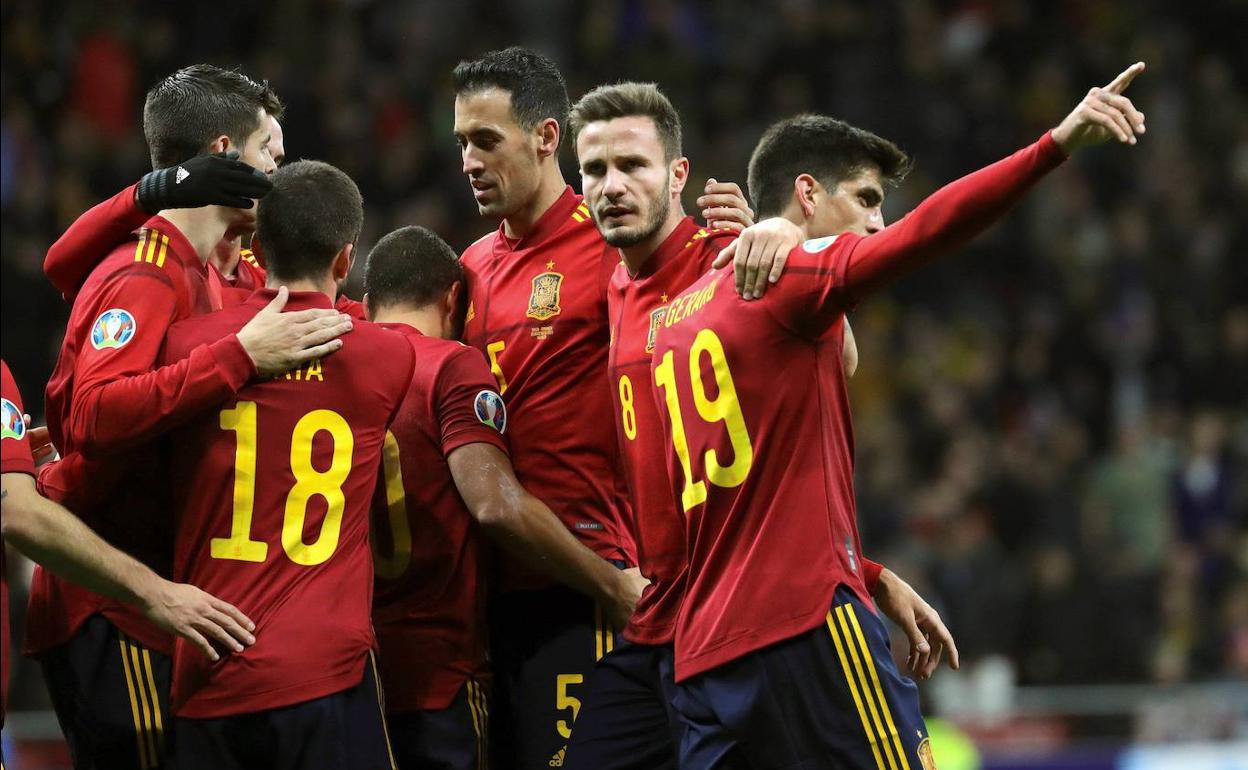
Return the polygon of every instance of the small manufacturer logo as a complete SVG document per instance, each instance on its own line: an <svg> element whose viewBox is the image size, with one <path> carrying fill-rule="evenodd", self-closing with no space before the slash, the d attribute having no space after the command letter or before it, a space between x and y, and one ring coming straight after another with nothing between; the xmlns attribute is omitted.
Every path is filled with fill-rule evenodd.
<svg viewBox="0 0 1248 770"><path fill-rule="evenodd" d="M183 181L190 176L190 172L186 171L184 167L179 166L175 174L175 184L179 184Z"/></svg>
<svg viewBox="0 0 1248 770"><path fill-rule="evenodd" d="M27 430L23 415L13 402L8 399L0 399L0 439L14 439L20 441L25 437Z"/></svg>
<svg viewBox="0 0 1248 770"><path fill-rule="evenodd" d="M834 235L808 240L803 243L803 249L809 253L817 253L826 249L839 237Z"/></svg>
<svg viewBox="0 0 1248 770"><path fill-rule="evenodd" d="M93 325L91 333L91 344L97 350L109 348L122 348L133 339L137 325L133 316L129 311L119 308L112 308L102 313Z"/></svg>
<svg viewBox="0 0 1248 770"><path fill-rule="evenodd" d="M847 537L845 540L845 547L847 555L850 571L856 574L858 571L857 560L852 539Z"/></svg>
<svg viewBox="0 0 1248 770"><path fill-rule="evenodd" d="M505 403L499 394L493 391L483 390L478 393L474 400L474 412L480 422L493 428L501 434L505 432L507 417Z"/></svg>
<svg viewBox="0 0 1248 770"><path fill-rule="evenodd" d="M565 760L567 747L563 746L552 757L547 764L551 767L563 767Z"/></svg>

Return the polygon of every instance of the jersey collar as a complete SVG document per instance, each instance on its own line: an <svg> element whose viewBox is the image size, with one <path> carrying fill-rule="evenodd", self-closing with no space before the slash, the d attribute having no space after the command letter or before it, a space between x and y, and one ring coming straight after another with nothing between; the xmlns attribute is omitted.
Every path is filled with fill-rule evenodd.
<svg viewBox="0 0 1248 770"><path fill-rule="evenodd" d="M331 309L335 307L334 302L324 293L313 291L291 291L283 312L288 312L294 310L317 309ZM277 295L277 290L265 287L261 287L256 289L248 299L247 304L262 307L270 303Z"/></svg>
<svg viewBox="0 0 1248 770"><path fill-rule="evenodd" d="M635 276L632 276L633 280L641 279L653 275L671 261L692 243L693 238L701 229L694 219L687 215L658 247L648 260L644 263Z"/></svg>
<svg viewBox="0 0 1248 770"><path fill-rule="evenodd" d="M507 250L514 251L530 248L539 244L559 230L577 209L581 202L581 198L569 184L560 196L539 218L529 232L517 241L509 240L505 233L505 223L500 223L498 231L498 240Z"/></svg>

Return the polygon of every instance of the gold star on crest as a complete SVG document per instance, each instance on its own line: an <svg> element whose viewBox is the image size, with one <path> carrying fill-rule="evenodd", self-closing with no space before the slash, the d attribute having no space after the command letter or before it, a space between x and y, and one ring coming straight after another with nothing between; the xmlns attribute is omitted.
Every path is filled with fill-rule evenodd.
<svg viewBox="0 0 1248 770"><path fill-rule="evenodd" d="M555 261L551 260L546 262L546 269L549 270L553 270L555 265Z"/></svg>
<svg viewBox="0 0 1248 770"><path fill-rule="evenodd" d="M663 303L667 303L668 301L668 295L664 292L661 296L661 302Z"/></svg>

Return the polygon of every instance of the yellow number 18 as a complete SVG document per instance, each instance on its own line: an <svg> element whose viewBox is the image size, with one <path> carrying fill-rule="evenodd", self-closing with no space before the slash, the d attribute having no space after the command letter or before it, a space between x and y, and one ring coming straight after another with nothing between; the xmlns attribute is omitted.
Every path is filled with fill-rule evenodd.
<svg viewBox="0 0 1248 770"><path fill-rule="evenodd" d="M681 501L685 512L706 501L707 494L706 481L722 488L733 488L743 483L752 466L753 449L722 343L711 329L703 329L698 333L690 350L688 364L694 404L701 419L708 423L723 422L729 437L733 455L731 464L723 465L716 450L708 449L704 455L705 481L694 479L689 449L677 391L673 351L668 350L654 371L656 385L662 388L671 423L673 447L681 463L684 479ZM713 399L708 395L700 364L703 355L708 356L715 381L717 394Z"/></svg>
<svg viewBox="0 0 1248 770"><path fill-rule="evenodd" d="M354 438L346 419L332 410L319 409L305 414L294 427L290 451L290 466L296 482L286 497L281 540L285 554L296 563L310 567L327 561L337 549L345 503L343 488L352 467ZM221 429L236 432L236 443L231 530L229 538L211 538L210 551L213 558L260 562L267 558L268 542L251 539L251 527L255 501L257 422L256 403L244 401L220 413ZM308 503L316 495L326 500L327 510L317 539L310 544L302 541ZM322 431L328 432L333 442L333 453L330 467L323 472L312 465L312 445L317 434Z"/></svg>

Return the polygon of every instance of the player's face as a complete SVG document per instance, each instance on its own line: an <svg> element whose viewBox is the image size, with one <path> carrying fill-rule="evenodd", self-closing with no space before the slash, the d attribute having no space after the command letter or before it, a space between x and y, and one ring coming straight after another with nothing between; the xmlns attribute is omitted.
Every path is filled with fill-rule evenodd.
<svg viewBox="0 0 1248 770"><path fill-rule="evenodd" d="M541 174L538 150L539 138L536 129L527 132L514 119L511 108L511 93L501 89L492 88L460 95L456 97L454 133L461 150L463 172L469 179L481 216L505 218L525 206L538 192Z"/></svg>
<svg viewBox="0 0 1248 770"><path fill-rule="evenodd" d="M266 174L270 174L277 168L271 153L272 143L272 127L276 123L264 110L258 110L259 121L257 129L250 134L241 145L230 148L240 151L239 159ZM257 207L253 205L251 209L229 209L232 220L231 227L250 227L254 225Z"/></svg>
<svg viewBox="0 0 1248 770"><path fill-rule="evenodd" d="M276 118L269 116L268 121L270 130L269 153L275 167L280 167L284 162L285 157L284 146L284 133L282 127Z"/></svg>
<svg viewBox="0 0 1248 770"><path fill-rule="evenodd" d="M670 212L672 191L672 170L652 119L640 115L587 124L576 140L585 201L599 230L610 245L618 247L634 246L653 236L663 225Z"/></svg>
<svg viewBox="0 0 1248 770"><path fill-rule="evenodd" d="M834 190L829 191L816 209L815 219L810 230L816 237L851 232L861 235L867 235L878 231L884 227L882 208L884 193L879 169L873 166L862 170L838 183Z"/></svg>

